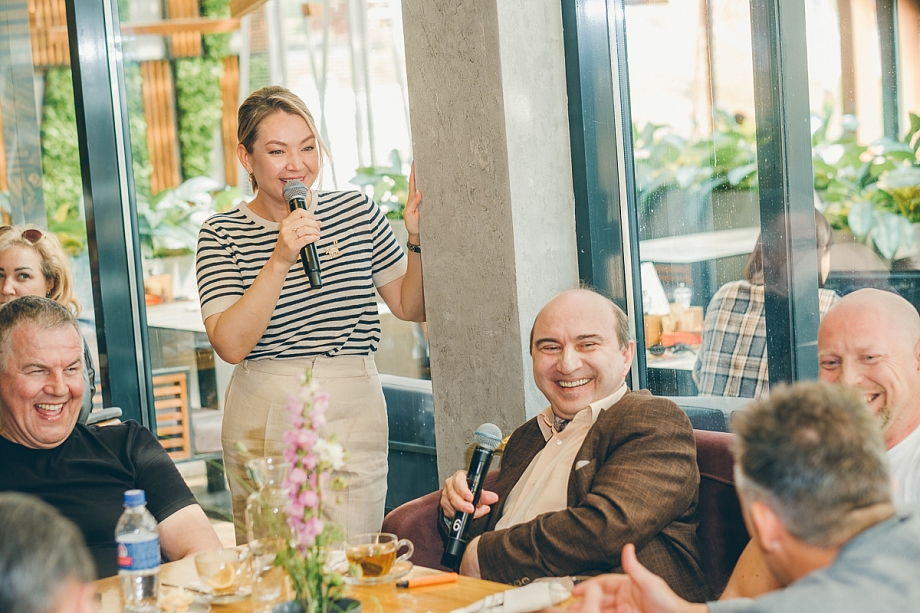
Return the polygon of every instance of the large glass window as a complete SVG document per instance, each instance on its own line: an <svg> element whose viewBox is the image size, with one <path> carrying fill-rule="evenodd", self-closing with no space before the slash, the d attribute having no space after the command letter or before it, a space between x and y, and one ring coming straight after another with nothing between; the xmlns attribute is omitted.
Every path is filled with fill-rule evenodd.
<svg viewBox="0 0 920 613"><path fill-rule="evenodd" d="M63 2L38 3L25 0L11 0L0 5L0 213L3 225L33 224L47 229L57 237L65 249L77 299L80 305L79 321L95 365L99 363L96 345L93 297L88 252L74 94L64 6ZM101 393L97 395L96 404L101 406Z"/></svg>
<svg viewBox="0 0 920 613"><path fill-rule="evenodd" d="M627 53L639 239L648 386L660 394L693 395L697 390L691 373L696 361L705 310L720 287L743 278L745 261L756 243L760 222L756 186L756 151L749 9L737 2L676 0L663 4L639 4L626 6ZM662 35L670 44L661 46Z"/></svg>
<svg viewBox="0 0 920 613"><path fill-rule="evenodd" d="M810 72L829 83L822 107L813 100L815 188L825 213L835 229L836 245L832 252L829 286L842 294L866 286L896 289L916 305L920 305L916 290L920 251L914 224L920 222L920 168L916 153L917 134L920 128L917 68L920 58L917 4L911 2L852 0L823 8L823 15L815 8L808 22L810 32L821 27L822 17L839 27L838 46L824 44L816 35L809 38L809 56L823 48L832 61L810 64Z"/></svg>
<svg viewBox="0 0 920 613"><path fill-rule="evenodd" d="M575 176L588 177L589 189L576 197L582 218L580 253L603 253L599 240L610 241L604 223L618 234L631 257L620 272L628 281L606 280L609 270L581 268L584 279L598 286L611 288L617 299L643 313L636 329L646 348L640 379L658 394L750 396L765 392L770 382L764 354L770 307L764 304L764 283L791 288L796 282L783 271L797 268L775 258L782 245L793 254L789 228L810 227L810 219L797 221L787 212L774 219L775 203L809 215L812 201L817 215L813 251L794 250L793 258L816 258L819 290L808 280L794 291L818 292L817 310L803 301L797 316L815 322L836 297L861 286L893 287L912 300L920 243L915 237L913 208L920 192L917 156L918 34L916 3L891 0L803 0L805 18L784 33L771 35L763 22L755 40L751 22L768 19L759 0L738 3L727 0L648 1L608 2L608 14L569 14L567 26L578 28L578 45L566 49L578 59L570 73L570 115L589 136L573 140ZM756 70L752 48L783 36L803 36L808 59L786 57L783 88L761 56ZM813 145L814 181L790 180L777 193L776 169L792 149L775 146L776 133L797 146ZM810 100L810 130L756 96L758 91L780 91L792 101ZM615 151L626 159L618 160L620 193L590 189L591 178L612 185L608 154ZM592 104L607 97L620 109L617 141L607 129L614 115ZM609 64L615 80L612 92L604 94L594 62ZM784 323L770 333L788 336L787 347L801 346L800 331ZM758 169L771 165L769 196L763 195ZM758 144L758 129L773 129L777 121L793 121ZM586 43L605 27L610 47ZM768 258L758 252L761 229L768 233ZM771 116L758 118L755 107ZM791 177L800 170L786 167Z"/></svg>

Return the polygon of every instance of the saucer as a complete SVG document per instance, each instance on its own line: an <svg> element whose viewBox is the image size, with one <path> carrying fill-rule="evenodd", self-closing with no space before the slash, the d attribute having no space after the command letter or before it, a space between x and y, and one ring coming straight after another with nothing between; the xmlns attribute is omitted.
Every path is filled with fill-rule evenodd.
<svg viewBox="0 0 920 613"><path fill-rule="evenodd" d="M199 599L206 603L221 605L239 601L249 597L252 589L251 586L243 586L239 591L228 594L214 594L212 588L201 581L195 581L188 586L188 589L198 592L200 594Z"/></svg>
<svg viewBox="0 0 920 613"><path fill-rule="evenodd" d="M196 599L190 602L187 608L183 609L184 613L208 613L211 609L211 605L197 597ZM168 608L164 609L162 604L159 609L164 613L175 613L180 609Z"/></svg>
<svg viewBox="0 0 920 613"><path fill-rule="evenodd" d="M376 585L395 581L409 573L413 567L413 563L407 560L396 563L387 575L376 577L353 577L347 574L344 575L345 582L351 585L366 586Z"/></svg>

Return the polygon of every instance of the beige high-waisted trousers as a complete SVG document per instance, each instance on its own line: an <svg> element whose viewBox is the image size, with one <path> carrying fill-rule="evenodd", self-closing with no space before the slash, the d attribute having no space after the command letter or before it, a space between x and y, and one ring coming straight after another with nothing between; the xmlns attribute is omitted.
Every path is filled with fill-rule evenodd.
<svg viewBox="0 0 920 613"><path fill-rule="evenodd" d="M382 523L387 486L388 423L384 396L373 356L339 356L331 358L245 360L236 366L226 392L222 439L225 467L230 483L237 544L246 543L244 513L245 503L249 492L235 476L244 477L251 487L244 463L250 457L281 456L284 448L282 435L289 427L287 406L288 395L296 389L305 369L312 367L313 377L321 390L330 394L326 425L320 435L336 434L339 442L349 454L345 469L335 474L344 478L347 485L344 491L335 493L326 498L324 512L327 518L340 524L348 535L379 531ZM248 451L248 457L236 449L236 442L244 443Z"/></svg>

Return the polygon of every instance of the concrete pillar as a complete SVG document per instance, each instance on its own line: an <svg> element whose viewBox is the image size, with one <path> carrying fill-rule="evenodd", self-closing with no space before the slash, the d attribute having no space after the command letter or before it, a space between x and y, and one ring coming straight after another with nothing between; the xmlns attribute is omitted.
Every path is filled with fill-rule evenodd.
<svg viewBox="0 0 920 613"><path fill-rule="evenodd" d="M577 285L574 207L569 142L561 10L558 0L463 0L456 2L404 0L404 20L411 123L419 187L423 191L422 230L423 258L439 468L442 479L463 466L463 454L478 424L494 422L507 434L544 408L547 402L533 384L528 338L535 315L551 296Z"/></svg>

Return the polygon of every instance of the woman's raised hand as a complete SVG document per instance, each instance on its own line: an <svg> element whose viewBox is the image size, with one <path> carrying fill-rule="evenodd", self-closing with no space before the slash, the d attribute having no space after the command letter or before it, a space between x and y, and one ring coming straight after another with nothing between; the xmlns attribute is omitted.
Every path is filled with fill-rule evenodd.
<svg viewBox="0 0 920 613"><path fill-rule="evenodd" d="M422 194L417 190L415 178L414 161L412 162L409 178L408 193L407 202L404 209L404 221L409 237L410 242L414 244L418 244L419 236L419 206L422 200Z"/></svg>
<svg viewBox="0 0 920 613"><path fill-rule="evenodd" d="M320 237L321 222L317 221L306 211L302 209L296 209L279 223L279 233L274 252L281 260L291 266L295 264L299 258L300 250L309 244L317 241Z"/></svg>

